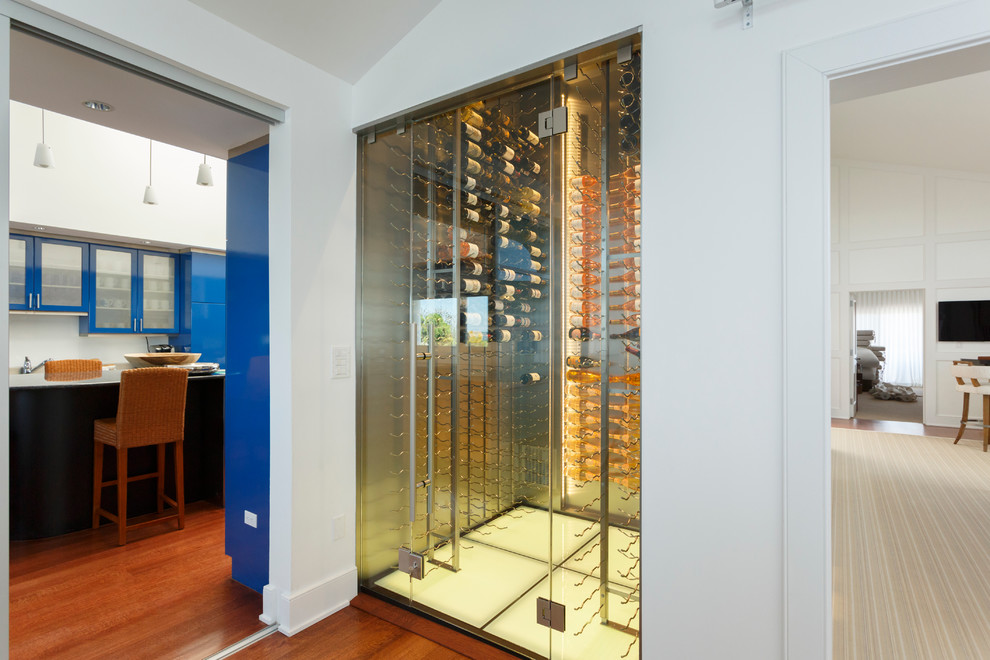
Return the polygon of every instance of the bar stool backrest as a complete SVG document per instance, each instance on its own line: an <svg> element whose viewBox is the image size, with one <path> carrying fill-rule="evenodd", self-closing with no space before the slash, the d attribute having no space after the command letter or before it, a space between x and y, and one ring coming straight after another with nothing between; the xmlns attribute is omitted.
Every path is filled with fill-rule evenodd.
<svg viewBox="0 0 990 660"><path fill-rule="evenodd" d="M978 388L986 388L985 391L990 392L990 366L978 366L963 362L954 362L951 368L951 373L955 377L957 382L956 389L963 392L968 391L975 393L983 393L984 391Z"/></svg>
<svg viewBox="0 0 990 660"><path fill-rule="evenodd" d="M50 360L44 363L44 368L46 375L77 374L81 374L98 373L102 372L102 362L98 359L65 359L63 360Z"/></svg>
<svg viewBox="0 0 990 660"><path fill-rule="evenodd" d="M128 369L121 374L120 390L116 420L116 430L120 447L134 447L183 441L185 408L188 375L185 370L162 367Z"/></svg>

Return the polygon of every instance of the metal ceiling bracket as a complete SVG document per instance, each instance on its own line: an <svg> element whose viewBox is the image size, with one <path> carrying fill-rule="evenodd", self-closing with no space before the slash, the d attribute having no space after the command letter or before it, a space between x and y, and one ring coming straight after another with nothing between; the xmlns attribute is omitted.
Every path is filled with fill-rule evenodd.
<svg viewBox="0 0 990 660"><path fill-rule="evenodd" d="M369 144L373 144L376 139L374 130L367 135L367 143Z"/></svg>
<svg viewBox="0 0 990 660"><path fill-rule="evenodd" d="M743 6L743 18L742 29L750 29L753 25L753 0L742 0Z"/></svg>
<svg viewBox="0 0 990 660"><path fill-rule="evenodd" d="M404 117L403 117L398 120L396 130L396 134L401 135L405 133L406 129L406 123Z"/></svg>
<svg viewBox="0 0 990 660"><path fill-rule="evenodd" d="M625 44L627 45L621 46L617 49L617 63L620 64L630 61L632 58L632 44Z"/></svg>

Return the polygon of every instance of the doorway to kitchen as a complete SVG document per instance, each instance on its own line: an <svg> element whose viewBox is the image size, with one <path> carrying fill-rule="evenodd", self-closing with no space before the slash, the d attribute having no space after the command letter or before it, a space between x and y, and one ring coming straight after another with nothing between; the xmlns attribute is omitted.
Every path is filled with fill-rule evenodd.
<svg viewBox="0 0 990 660"><path fill-rule="evenodd" d="M113 65L58 38L19 28L11 31L10 228L33 245L24 255L39 254L34 244L78 247L80 271L63 282L27 259L24 265L45 288L45 303L53 286L79 286L85 291L77 311L50 310L38 304L36 294L7 321L12 370L27 352L33 359L95 357L120 369L128 365L123 355L144 353L151 344L170 345L227 367L226 384L191 376L186 411L186 527L175 533L174 522L151 526L129 535L127 546L117 547L112 524L93 531L62 509L88 507L92 497L92 425L70 437L53 436L84 457L64 461L53 451L26 471L17 435L32 424L27 406L12 403L25 390L11 374L11 489L25 474L60 486L56 499L39 490L11 500L11 531L19 521L21 504L30 502L37 519L54 518L70 525L53 536L46 532L11 536L10 649L35 658L94 643L92 629L102 630L98 643L160 656L208 655L262 627L260 589L267 581L268 522L267 323L267 120L163 83L159 78ZM118 299L109 292L124 285L96 269L99 254L158 260L168 275L149 284L149 271L141 264L132 274L133 293ZM80 390L60 382L59 389L71 410L47 409L47 419L114 416L94 409L114 397L93 398L103 384ZM173 612L167 627L194 632L179 639L159 634L149 620L162 621L162 612ZM96 311L118 312L130 301L122 327L97 323ZM260 278L225 283L224 271L260 273ZM224 417L251 428L224 439ZM31 158L37 150L49 155L48 167L37 167ZM159 325L149 333L149 320L158 316L175 321ZM253 527L240 517L240 508L257 515ZM239 511L235 521L224 516L224 504ZM64 471L68 479L49 478L51 469ZM128 576L122 580L93 579L111 574ZM250 216L237 212L246 205L257 210ZM197 424L207 428L202 436L192 433ZM11 299L18 282L9 277ZM265 319L245 320L246 311ZM112 605L94 609L94 600ZM264 411L263 421L248 416Z"/></svg>

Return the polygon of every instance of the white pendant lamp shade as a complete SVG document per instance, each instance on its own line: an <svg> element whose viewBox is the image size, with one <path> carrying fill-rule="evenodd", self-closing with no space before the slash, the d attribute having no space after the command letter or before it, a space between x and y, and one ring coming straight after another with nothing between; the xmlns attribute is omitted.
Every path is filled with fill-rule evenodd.
<svg viewBox="0 0 990 660"><path fill-rule="evenodd" d="M204 154L204 162L199 165L197 179L197 184L201 186L214 186L213 180L211 166L206 163L206 157Z"/></svg>
<svg viewBox="0 0 990 660"><path fill-rule="evenodd" d="M154 205L158 204L157 196L152 186L148 185L145 190L143 201L144 204Z"/></svg>
<svg viewBox="0 0 990 660"><path fill-rule="evenodd" d="M41 168L53 168L54 166L53 152L50 146L43 142L37 144L34 160L34 166Z"/></svg>
<svg viewBox="0 0 990 660"><path fill-rule="evenodd" d="M34 160L34 166L41 168L54 168L54 163L53 152L50 146L45 143L45 122L44 111L42 108L41 120L42 118L42 138L41 142L37 144Z"/></svg>
<svg viewBox="0 0 990 660"><path fill-rule="evenodd" d="M149 139L149 182L145 189L143 201L144 204L153 205L157 205L158 201L157 196L152 186L152 141Z"/></svg>

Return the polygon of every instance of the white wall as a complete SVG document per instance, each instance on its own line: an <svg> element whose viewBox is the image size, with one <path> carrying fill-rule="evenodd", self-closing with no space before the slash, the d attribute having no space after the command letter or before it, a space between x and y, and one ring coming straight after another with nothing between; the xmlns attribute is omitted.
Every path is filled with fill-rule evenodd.
<svg viewBox="0 0 990 660"><path fill-rule="evenodd" d="M606 5L588 0L532 2L504 0L494 12L490 4L445 0L355 86L354 124L359 125L642 24L643 28L643 246L650 256L643 261L644 385L643 615L644 657L769 660L782 657L785 640L783 565L782 319L781 52L787 49L944 4L938 0L810 0L755 3L755 28L742 32L739 5L716 11L709 2L636 0ZM484 25L483 33L511 35L511 47L478 49L476 28ZM709 401L714 387L720 395L714 411ZM824 638L828 622L821 621L816 633Z"/></svg>
<svg viewBox="0 0 990 660"><path fill-rule="evenodd" d="M832 246L833 387L839 385L838 397L832 400L832 415L847 418L851 386L849 352L851 339L848 301L850 292L873 290L925 289L924 388L926 395L923 400L925 424L958 427L962 403L948 369L953 360L990 353L990 342L937 342L937 302L944 300L977 300L990 298L990 199L990 174L833 159L832 166L833 213L831 234Z"/></svg>
<svg viewBox="0 0 990 660"><path fill-rule="evenodd" d="M143 205L143 195L148 182L149 140L144 138L48 111L45 112L45 140L54 152L55 168L44 169L33 166L35 147L41 140L41 109L11 101L10 148L11 221L42 226L54 233L62 230L91 232L133 241L145 240L204 248L225 250L226 194L226 161L208 157L213 173L214 187L196 186L196 177L203 155L159 142L153 145L153 184L159 200L159 205Z"/></svg>
<svg viewBox="0 0 990 660"><path fill-rule="evenodd" d="M142 353L147 351L145 336L115 335L97 335L79 336L79 316L36 313L32 314L10 314L9 325L9 368L20 367L27 355L35 366L47 358L62 359L99 359L105 364L126 364L125 353ZM168 337L150 335L146 338L153 344L168 343Z"/></svg>
<svg viewBox="0 0 990 660"><path fill-rule="evenodd" d="M272 429L270 585L264 596L267 619L277 618L283 630L292 632L346 604L356 591L354 519L355 499L354 379L327 379L313 366L314 350L332 345L354 345L354 323L344 317L354 306L354 216L355 140L350 130L352 87L183 0L164 3L153 0L44 0L30 5L193 71L288 108L286 122L271 130L270 244ZM347 522L343 539L332 540L329 521L343 515Z"/></svg>

